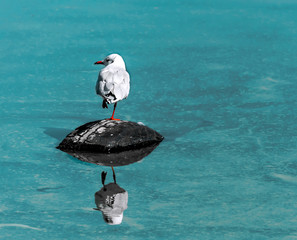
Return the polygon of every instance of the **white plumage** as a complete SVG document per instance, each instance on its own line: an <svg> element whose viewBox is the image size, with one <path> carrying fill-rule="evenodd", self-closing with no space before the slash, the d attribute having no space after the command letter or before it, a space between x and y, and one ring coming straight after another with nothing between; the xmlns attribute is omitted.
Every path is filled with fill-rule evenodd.
<svg viewBox="0 0 297 240"><path fill-rule="evenodd" d="M119 101L124 99L128 97L130 89L130 78L128 73L126 69L124 61L120 55L116 54L111 54L102 61L95 62L95 64L104 64L105 66L99 73L98 79L96 85L96 93L103 98L102 108L107 108L107 103L109 104L116 103ZM114 109L115 111L116 104L115 104ZM113 120L113 115L112 118Z"/></svg>

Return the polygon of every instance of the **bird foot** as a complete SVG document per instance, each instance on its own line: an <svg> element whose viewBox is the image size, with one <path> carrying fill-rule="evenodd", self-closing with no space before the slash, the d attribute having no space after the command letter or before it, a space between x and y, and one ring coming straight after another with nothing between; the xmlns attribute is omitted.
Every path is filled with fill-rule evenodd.
<svg viewBox="0 0 297 240"><path fill-rule="evenodd" d="M108 108L107 101L105 98L102 103L102 108Z"/></svg>
<svg viewBox="0 0 297 240"><path fill-rule="evenodd" d="M105 120L111 120L120 121L122 120L118 119L112 117Z"/></svg>
<svg viewBox="0 0 297 240"><path fill-rule="evenodd" d="M101 177L102 185L105 185L105 181L107 173L107 172L102 171L101 173Z"/></svg>

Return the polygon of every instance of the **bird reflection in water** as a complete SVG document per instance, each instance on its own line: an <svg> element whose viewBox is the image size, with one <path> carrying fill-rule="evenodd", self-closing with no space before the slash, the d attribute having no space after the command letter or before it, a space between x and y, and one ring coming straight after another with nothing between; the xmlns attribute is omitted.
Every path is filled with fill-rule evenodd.
<svg viewBox="0 0 297 240"><path fill-rule="evenodd" d="M106 186L105 181L107 172L102 171L101 176L101 181L103 186L100 190L95 193L95 203L97 207L93 210L98 210L102 212L102 215L105 222L111 225L121 224L123 219L123 212L127 209L128 199L128 193L116 183L116 176L113 167L112 168L113 174L113 178L114 182L108 183Z"/></svg>

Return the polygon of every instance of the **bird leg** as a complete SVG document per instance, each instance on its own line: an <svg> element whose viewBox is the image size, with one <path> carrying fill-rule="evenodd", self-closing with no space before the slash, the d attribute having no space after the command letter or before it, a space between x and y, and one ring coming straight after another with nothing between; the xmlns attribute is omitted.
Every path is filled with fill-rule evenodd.
<svg viewBox="0 0 297 240"><path fill-rule="evenodd" d="M114 183L116 183L116 177L115 172L113 166L112 167L113 175Z"/></svg>
<svg viewBox="0 0 297 240"><path fill-rule="evenodd" d="M117 105L117 101L114 105L113 113L111 117L112 118L106 119L109 120L115 120L120 121L120 119L115 119L114 116L115 110Z"/></svg>

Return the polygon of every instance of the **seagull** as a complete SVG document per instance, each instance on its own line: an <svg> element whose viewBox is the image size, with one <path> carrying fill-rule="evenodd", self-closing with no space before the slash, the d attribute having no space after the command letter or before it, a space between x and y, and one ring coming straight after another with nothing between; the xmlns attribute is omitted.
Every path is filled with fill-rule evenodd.
<svg viewBox="0 0 297 240"><path fill-rule="evenodd" d="M103 98L102 108L108 108L108 104L114 103L114 107L112 116L108 120L121 120L119 119L114 119L114 115L116 107L118 101L122 100L128 97L130 88L130 79L129 74L126 70L125 63L122 57L118 54L110 54L102 61L98 61L93 64L102 64L106 66L99 72L98 79L96 85L96 93Z"/></svg>

